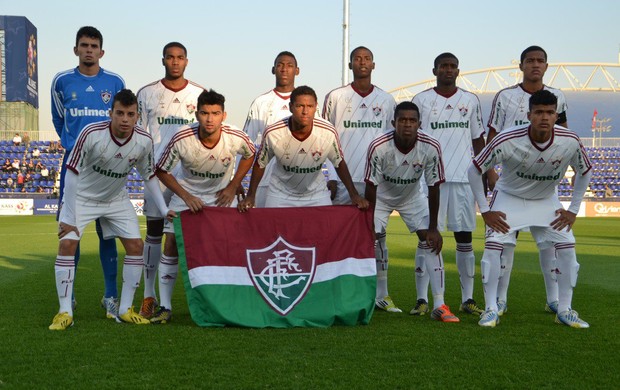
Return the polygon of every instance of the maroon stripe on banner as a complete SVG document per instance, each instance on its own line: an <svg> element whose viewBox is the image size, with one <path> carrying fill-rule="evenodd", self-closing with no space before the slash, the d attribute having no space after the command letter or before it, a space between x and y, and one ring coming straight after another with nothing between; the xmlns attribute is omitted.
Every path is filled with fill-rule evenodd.
<svg viewBox="0 0 620 390"><path fill-rule="evenodd" d="M205 207L200 213L195 214L185 211L181 213L181 222L187 262L189 269L200 266L247 266L247 250L254 250L269 258L273 257L275 248L267 250L280 236L290 245L300 248L315 248L315 264L317 265L350 257L357 258L374 258L374 236L372 228L373 215L371 211L361 211L353 206L324 206L322 207L284 208L254 208L245 213L240 213L234 208Z"/></svg>

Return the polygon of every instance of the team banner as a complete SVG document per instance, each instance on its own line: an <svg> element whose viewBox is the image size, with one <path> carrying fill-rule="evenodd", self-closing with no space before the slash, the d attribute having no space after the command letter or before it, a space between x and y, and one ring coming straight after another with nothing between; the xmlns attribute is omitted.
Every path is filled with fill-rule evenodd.
<svg viewBox="0 0 620 390"><path fill-rule="evenodd" d="M207 207L195 215L185 210L174 222L175 231L179 253L179 260L192 319L200 326L236 326L262 328L267 327L285 328L292 327L327 327L334 324L352 325L369 323L373 312L376 284L376 271L372 222L372 212L359 210L353 206L324 206L326 207L252 209L243 214L232 208Z"/></svg>

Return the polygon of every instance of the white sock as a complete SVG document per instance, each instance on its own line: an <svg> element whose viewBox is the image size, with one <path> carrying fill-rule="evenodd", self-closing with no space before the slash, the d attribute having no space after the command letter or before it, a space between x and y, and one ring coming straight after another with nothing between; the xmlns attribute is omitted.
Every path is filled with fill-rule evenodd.
<svg viewBox="0 0 620 390"><path fill-rule="evenodd" d="M426 257L425 254L425 250L430 248L426 243L419 241L415 256L415 280L417 299L418 300L422 299L428 302L428 290L430 279L429 272L427 269L425 262Z"/></svg>
<svg viewBox="0 0 620 390"><path fill-rule="evenodd" d="M507 302L507 295L511 274L512 268L513 270L514 258L515 246L511 245L504 245L503 250L501 254L501 270L500 277L498 285L497 299Z"/></svg>
<svg viewBox="0 0 620 390"><path fill-rule="evenodd" d="M547 303L550 303L558 300L558 285L555 274L556 266L556 252L554 247L539 250L539 260L545 284Z"/></svg>
<svg viewBox="0 0 620 390"><path fill-rule="evenodd" d="M386 296L388 296L388 274L388 262L386 242L386 233L377 234L377 238L375 242L375 251L377 275L376 295L376 299L382 299Z"/></svg>
<svg viewBox="0 0 620 390"><path fill-rule="evenodd" d="M439 254L433 253L431 247L425 242L423 247L418 246L418 252L421 252L425 258L424 262L426 266L426 271L429 276L433 300L433 304L434 310L444 304L444 268L443 259L440 252Z"/></svg>
<svg viewBox="0 0 620 390"><path fill-rule="evenodd" d="M579 266L577 262L575 248L574 244L568 243L559 243L555 245L557 260L557 268L556 273L558 288L558 314L571 308L572 301L573 289L576 283Z"/></svg>
<svg viewBox="0 0 620 390"><path fill-rule="evenodd" d="M63 256L57 255L54 268L55 270L55 277L57 292L59 299L59 313L66 312L71 316L73 316L72 305L72 300L75 270L75 256Z"/></svg>
<svg viewBox="0 0 620 390"><path fill-rule="evenodd" d="M462 303L473 298L473 293L475 269L475 258L472 245L471 243L456 243L456 262L461 285L462 297Z"/></svg>
<svg viewBox="0 0 620 390"><path fill-rule="evenodd" d="M157 278L157 272L161 256L161 248L162 236L156 237L147 235L145 239L143 255L144 259L144 298L151 297L156 298L155 285Z"/></svg>
<svg viewBox="0 0 620 390"><path fill-rule="evenodd" d="M123 266L123 280L120 303L119 310L119 315L124 314L132 307L135 292L139 285L142 272L144 265L143 256L125 256Z"/></svg>
<svg viewBox="0 0 620 390"><path fill-rule="evenodd" d="M160 302L160 306L164 307L167 309L172 310L171 300L178 272L178 257L170 257L162 254L159 270L159 282Z"/></svg>
<svg viewBox="0 0 620 390"><path fill-rule="evenodd" d="M488 242L485 244L485 248L481 262L481 270L485 301L485 309L488 310L498 311L497 304L497 289L501 267L501 255L503 247L502 243L492 242Z"/></svg>

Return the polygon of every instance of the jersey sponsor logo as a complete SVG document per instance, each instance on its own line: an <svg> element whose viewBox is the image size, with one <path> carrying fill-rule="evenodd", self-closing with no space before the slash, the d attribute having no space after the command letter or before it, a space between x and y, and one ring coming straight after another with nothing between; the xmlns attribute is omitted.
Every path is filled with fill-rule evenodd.
<svg viewBox="0 0 620 390"><path fill-rule="evenodd" d="M534 173L530 174L527 174L523 172L517 170L516 175L521 178L526 179L538 181L552 181L559 180L562 176L561 172L559 172L555 175L539 176Z"/></svg>
<svg viewBox="0 0 620 390"><path fill-rule="evenodd" d="M93 165L92 167L94 171L102 175L113 178L123 178L127 176L129 172L119 173L120 172L115 172L110 169L108 169L102 168L96 165Z"/></svg>
<svg viewBox="0 0 620 390"><path fill-rule="evenodd" d="M225 172L218 173L204 172L198 172L192 169L190 169L190 173L194 176L200 177L202 178L215 179L222 178L225 174Z"/></svg>
<svg viewBox="0 0 620 390"><path fill-rule="evenodd" d="M322 165L320 165L313 167L301 167L297 166L283 165L283 168L286 172L290 172L300 174L304 174L317 172L322 170Z"/></svg>
<svg viewBox="0 0 620 390"><path fill-rule="evenodd" d="M343 122L343 124L345 128L383 128L383 122L382 120L378 121L363 121L359 120L355 121L347 120Z"/></svg>
<svg viewBox="0 0 620 390"><path fill-rule="evenodd" d="M405 185L413 184L417 182L418 182L418 178L406 179L399 177L394 178L386 175L387 174L383 174L383 179L387 182L394 184Z"/></svg>
<svg viewBox="0 0 620 390"><path fill-rule="evenodd" d="M460 128L469 128L469 120L468 120L464 122L459 121L457 122L450 122L447 120L443 122L432 122L430 123L431 129L435 130L439 129Z"/></svg>
<svg viewBox="0 0 620 390"><path fill-rule="evenodd" d="M105 104L108 104L112 98L112 94L110 91L104 90L105 91L101 91L100 95L102 100Z"/></svg>
<svg viewBox="0 0 620 390"><path fill-rule="evenodd" d="M109 109L91 109L87 107L82 108L84 109L72 108L69 109L69 114L73 117L98 116L96 117L108 117L109 115Z"/></svg>
<svg viewBox="0 0 620 390"><path fill-rule="evenodd" d="M157 123L160 125L186 125L192 123L194 123L195 119L196 118L188 119L177 117L157 117Z"/></svg>
<svg viewBox="0 0 620 390"><path fill-rule="evenodd" d="M94 92L94 88L90 85L85 89L85 92Z"/></svg>
<svg viewBox="0 0 620 390"><path fill-rule="evenodd" d="M528 124L531 122L524 120L515 120L514 123L515 126L526 125L524 124Z"/></svg>
<svg viewBox="0 0 620 390"><path fill-rule="evenodd" d="M274 310L282 315L286 315L291 310L303 299L311 284L316 268L316 247L300 247L290 244L280 235L273 243L264 248L246 250L248 269L254 286L270 306Z"/></svg>

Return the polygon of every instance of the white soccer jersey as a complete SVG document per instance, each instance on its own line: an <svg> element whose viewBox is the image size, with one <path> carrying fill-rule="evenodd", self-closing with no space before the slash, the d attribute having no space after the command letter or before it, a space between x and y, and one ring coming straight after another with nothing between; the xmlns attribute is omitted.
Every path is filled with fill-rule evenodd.
<svg viewBox="0 0 620 390"><path fill-rule="evenodd" d="M268 126L283 118L292 115L289 108L290 98L290 93L281 93L272 89L256 98L251 104L243 130L257 146L261 144L262 136L267 126Z"/></svg>
<svg viewBox="0 0 620 390"><path fill-rule="evenodd" d="M531 94L523 89L520 83L513 86L503 89L496 94L493 101L492 109L487 126L492 128L498 133L507 128L529 124L527 116L529 109L529 101ZM558 89L545 86L542 88L551 92L558 98L557 111L560 117L560 122L564 122L566 118L567 104L564 94Z"/></svg>
<svg viewBox="0 0 620 390"><path fill-rule="evenodd" d="M154 175L153 162L153 143L150 135L138 126L134 127L130 136L123 140L117 139L112 135L110 127L111 121L102 121L86 126L80 134L72 151L67 161L66 167L80 176L76 193L79 197L99 201L110 201L120 197L128 197L125 186L127 176L134 166L143 178L148 179Z"/></svg>
<svg viewBox="0 0 620 390"><path fill-rule="evenodd" d="M418 131L418 138L412 149L406 152L398 149L394 143L395 131L377 137L369 146L366 170L366 181L378 186L377 191L377 200L393 207L397 207L403 204L413 202L415 197L420 195L420 179L423 174L427 186L433 186L445 181L444 172L439 142L422 131Z"/></svg>
<svg viewBox="0 0 620 390"><path fill-rule="evenodd" d="M476 95L458 88L455 93L450 96L439 95L433 87L417 94L412 100L418 107L420 111L420 120L422 129L440 142L445 170L446 182L453 182L468 183L467 170L473 157L472 140L480 138L485 132L483 125L479 100Z"/></svg>
<svg viewBox="0 0 620 390"><path fill-rule="evenodd" d="M263 169L274 156L276 160L271 178L270 186L284 197L288 196L311 200L324 196L326 189L325 177L322 172L322 164L329 159L335 167L338 167L343 158L341 148L335 128L328 122L319 118L314 118L312 131L306 139L298 140L292 134L289 126L290 116L273 124L266 129L258 156L258 163Z"/></svg>
<svg viewBox="0 0 620 390"><path fill-rule="evenodd" d="M344 154L344 158L347 163L353 182L363 183L364 178L368 147L375 138L393 128L392 123L396 103L392 95L373 85L371 92L363 95L350 84L333 90L326 95L322 117L334 125L338 133Z"/></svg>
<svg viewBox="0 0 620 390"><path fill-rule="evenodd" d="M181 161L181 168L174 171L175 178L183 188L193 195L200 198L208 205L215 205L216 193L228 185L234 174L235 159L238 154L244 159L251 158L255 152L255 147L246 134L239 130L234 130L227 126L222 126L220 141L212 148L206 148L199 139L199 123L194 123L179 130L172 138L163 149L156 168L166 172L172 172L177 163ZM175 194L172 198L169 205L172 210L179 211L187 209L186 203Z"/></svg>
<svg viewBox="0 0 620 390"><path fill-rule="evenodd" d="M586 152L579 138L573 131L555 125L551 139L545 147L541 147L532 141L528 132L529 126L525 125L504 130L493 139L473 161L474 165L483 173L497 164L502 164L502 174L496 185L501 190L511 195L527 199L543 199L554 195L556 186L564 176L568 166L572 166L576 173L584 175L592 168Z"/></svg>
<svg viewBox="0 0 620 390"><path fill-rule="evenodd" d="M197 98L205 90L203 87L188 80L186 85L182 88L178 90L170 89L163 84L162 80L158 80L147 85L140 89L137 94L138 102L139 120L138 124L144 128L151 135L153 139L156 156L159 156L161 150L176 131L180 128L196 121Z"/></svg>

